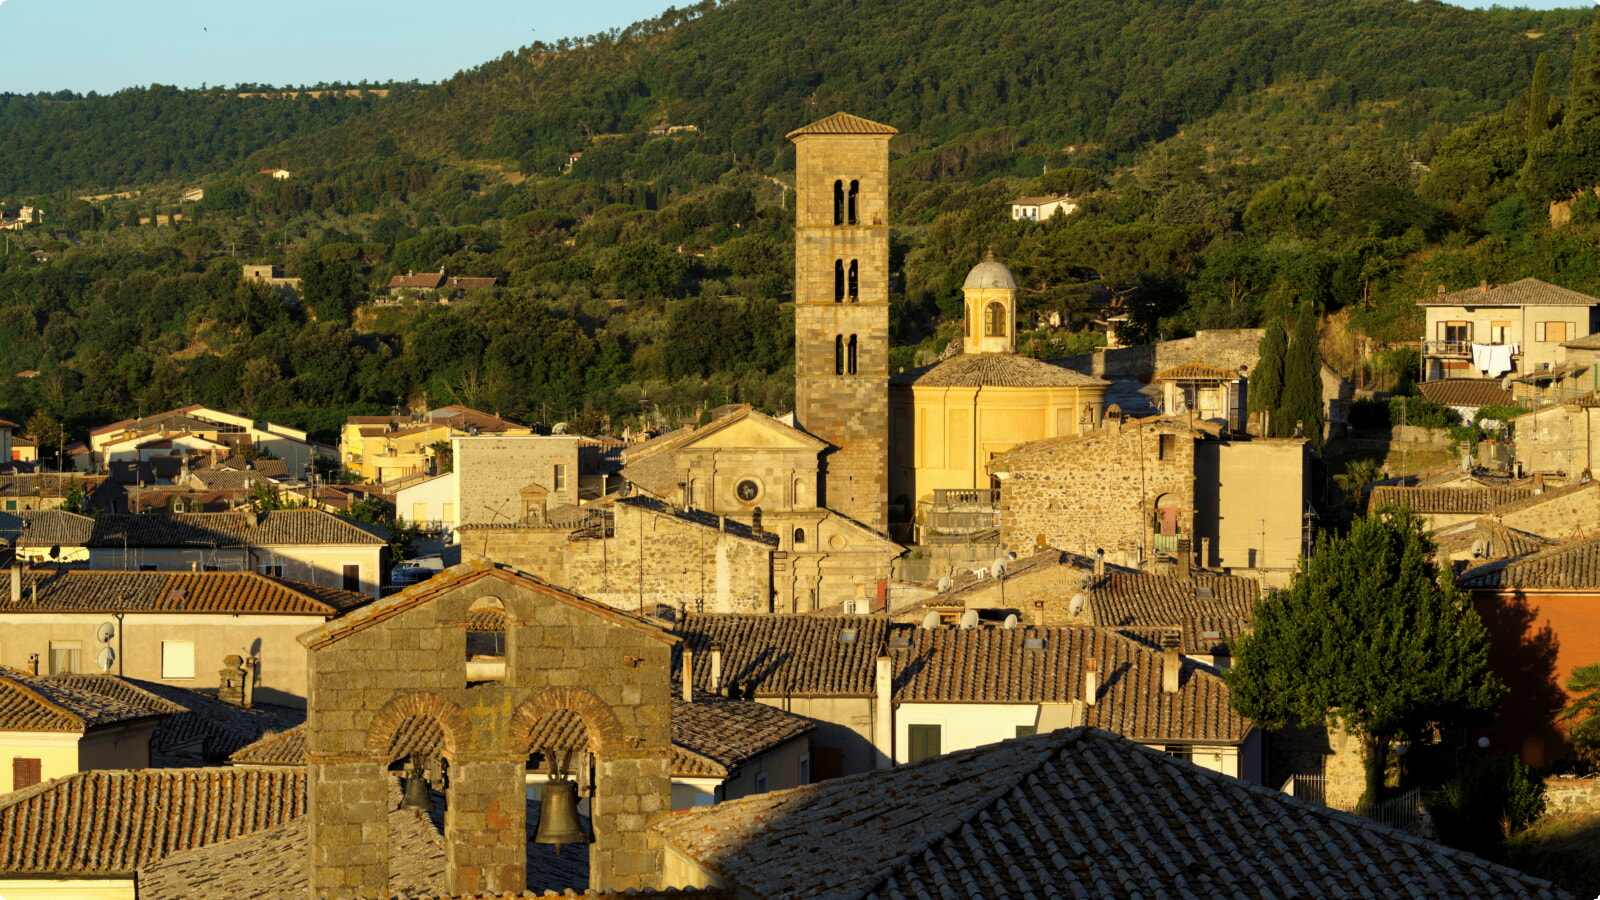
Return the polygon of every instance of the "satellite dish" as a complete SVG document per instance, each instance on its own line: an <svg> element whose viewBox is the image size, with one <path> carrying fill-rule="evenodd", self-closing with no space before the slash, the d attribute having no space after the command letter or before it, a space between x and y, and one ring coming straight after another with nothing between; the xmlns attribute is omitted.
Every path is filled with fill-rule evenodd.
<svg viewBox="0 0 1600 900"><path fill-rule="evenodd" d="M936 630L939 626L939 614L935 611L931 611L926 614L920 628L929 631Z"/></svg>
<svg viewBox="0 0 1600 900"><path fill-rule="evenodd" d="M61 549L59 545L52 545L49 551L49 555L51 559L59 559L61 553Z"/></svg>
<svg viewBox="0 0 1600 900"><path fill-rule="evenodd" d="M1008 567L1006 557L1001 557L994 560L992 564L991 569L996 577L1003 577Z"/></svg>
<svg viewBox="0 0 1600 900"><path fill-rule="evenodd" d="M1013 613L1008 615L1004 621L1003 626L1006 629L1015 629L1019 623L1018 616Z"/></svg>
<svg viewBox="0 0 1600 900"><path fill-rule="evenodd" d="M109 643L116 635L116 629L114 624L110 622L106 622L98 627L96 634L98 641L104 644Z"/></svg>
<svg viewBox="0 0 1600 900"><path fill-rule="evenodd" d="M937 589L939 593L944 593L950 590L952 582L950 576L947 575L940 578L937 584Z"/></svg>
<svg viewBox="0 0 1600 900"><path fill-rule="evenodd" d="M964 630L972 629L978 625L979 620L978 611L970 609L963 612L959 621L959 627Z"/></svg>
<svg viewBox="0 0 1600 900"><path fill-rule="evenodd" d="M1075 617L1081 614L1086 602L1085 594L1078 593L1073 595L1069 603L1069 614Z"/></svg>
<svg viewBox="0 0 1600 900"><path fill-rule="evenodd" d="M115 651L111 647L107 646L102 649L96 658L102 672L105 673L109 671L115 661L116 657Z"/></svg>
<svg viewBox="0 0 1600 900"><path fill-rule="evenodd" d="M1471 553L1474 558L1486 558L1489 554L1489 545L1487 540L1479 539L1474 541L1471 547Z"/></svg>

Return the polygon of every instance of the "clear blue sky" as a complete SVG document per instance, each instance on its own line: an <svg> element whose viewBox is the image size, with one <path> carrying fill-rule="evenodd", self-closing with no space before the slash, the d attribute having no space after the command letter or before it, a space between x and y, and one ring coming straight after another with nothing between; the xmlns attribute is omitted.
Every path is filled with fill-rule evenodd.
<svg viewBox="0 0 1600 900"><path fill-rule="evenodd" d="M213 0L0 0L0 47L4 47L5 65L0 68L0 93L69 90L109 92L124 87L157 83L191 87L242 83L309 84L325 81L439 80L537 40L586 35L656 16L669 5L688 6L684 0L564 0L447 0L431 3L420 0L278 0L259 3ZM1591 6L1590 0L1531 0L1523 5L1539 8ZM1481 6L1490 4L1465 0L1458 5Z"/></svg>

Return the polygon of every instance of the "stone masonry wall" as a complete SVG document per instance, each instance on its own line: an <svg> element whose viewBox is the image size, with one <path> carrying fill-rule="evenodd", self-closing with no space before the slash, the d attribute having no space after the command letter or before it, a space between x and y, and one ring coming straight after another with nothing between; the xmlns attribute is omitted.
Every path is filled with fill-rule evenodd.
<svg viewBox="0 0 1600 900"><path fill-rule="evenodd" d="M526 853L548 849L526 845L523 773L535 724L552 710L569 709L579 713L596 745L597 776L592 808L591 889L656 888L663 868L661 843L649 826L670 813L670 643L643 629L563 601L558 591L487 568L479 577L455 576L455 584L407 609L412 594L390 598L401 611L381 622L372 614L389 606L370 607L355 620L344 620L342 636L330 643L309 642L311 692L307 730L310 807L310 873L313 898L388 896L388 742L410 719L430 718L442 726L450 782L445 827L447 885L452 894L524 890ZM504 680L468 683L465 666L467 613L475 601L503 607L507 620Z"/></svg>
<svg viewBox="0 0 1600 900"><path fill-rule="evenodd" d="M796 138L796 414L802 428L839 448L825 456L823 504L880 531L887 526L888 395L888 135L812 134ZM859 183L857 225L834 225L834 182ZM859 272L856 299L836 302L835 263L842 262L847 269L854 260ZM855 337L855 372L839 362L840 337L847 343Z"/></svg>
<svg viewBox="0 0 1600 900"><path fill-rule="evenodd" d="M1499 521L1506 526L1560 540L1566 540L1579 530L1588 533L1600 527L1600 482L1591 482L1581 488L1551 499L1506 512L1499 516Z"/></svg>
<svg viewBox="0 0 1600 900"><path fill-rule="evenodd" d="M772 556L777 546L684 519L624 504L616 504L614 538L571 541L565 530L538 528L473 529L462 532L463 559L486 559L517 568L580 595L628 611L652 610L659 604L711 613L763 613L772 611ZM730 520L730 526L742 532L747 529Z"/></svg>
<svg viewBox="0 0 1600 900"><path fill-rule="evenodd" d="M1545 780L1546 804L1546 812L1552 814L1587 813L1600 813L1600 779L1592 778L1568 778L1552 777Z"/></svg>
<svg viewBox="0 0 1600 900"><path fill-rule="evenodd" d="M1042 544L1089 556L1096 550L1138 549L1149 560L1158 497L1171 495L1163 504L1180 509L1179 525L1181 534L1193 535L1194 485L1194 438L1178 426L1162 423L1135 424L1130 422L1054 443L1050 448L1026 452L1010 465L1010 475L1001 481L1002 543L1020 557L1033 553ZM1167 458L1162 458L1162 434L1173 434Z"/></svg>
<svg viewBox="0 0 1600 900"><path fill-rule="evenodd" d="M454 441L454 465L457 476L458 493L456 509L459 524L508 524L522 521L526 512L520 492L531 484L537 483L548 491L547 508L559 505L576 505L578 501L578 438L574 436L461 437ZM565 467L565 485L557 491L554 468L559 465Z"/></svg>

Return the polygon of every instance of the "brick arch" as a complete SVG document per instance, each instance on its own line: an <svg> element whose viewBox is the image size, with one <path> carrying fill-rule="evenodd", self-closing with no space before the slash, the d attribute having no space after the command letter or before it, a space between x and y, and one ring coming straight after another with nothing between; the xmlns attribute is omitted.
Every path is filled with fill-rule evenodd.
<svg viewBox="0 0 1600 900"><path fill-rule="evenodd" d="M467 715L457 704L443 697L428 692L416 692L393 698L376 714L367 730L365 749L370 756L382 756L389 752L392 738L410 718L427 718L438 722L443 732L442 752L451 757L463 748L463 742L471 733Z"/></svg>
<svg viewBox="0 0 1600 900"><path fill-rule="evenodd" d="M609 750L620 749L623 745L622 725L610 707L588 690L577 688L553 687L541 692L538 696L519 705L513 715L508 730L508 746L519 752L527 750L535 728L546 715L564 710L576 713L583 721L592 749L602 754Z"/></svg>

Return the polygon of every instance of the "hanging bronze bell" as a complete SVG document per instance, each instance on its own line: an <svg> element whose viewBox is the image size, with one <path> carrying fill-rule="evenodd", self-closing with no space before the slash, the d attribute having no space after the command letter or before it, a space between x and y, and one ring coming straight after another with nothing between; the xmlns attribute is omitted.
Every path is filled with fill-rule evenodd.
<svg viewBox="0 0 1600 900"><path fill-rule="evenodd" d="M538 827L534 839L536 843L555 845L558 855L562 844L573 843L588 843L590 839L583 829L578 815L578 787L575 781L567 779L552 779L541 785L541 798Z"/></svg>
<svg viewBox="0 0 1600 900"><path fill-rule="evenodd" d="M430 792L425 779L417 775L409 775L402 778L403 786L403 795L399 810L427 813L433 812L434 808Z"/></svg>

